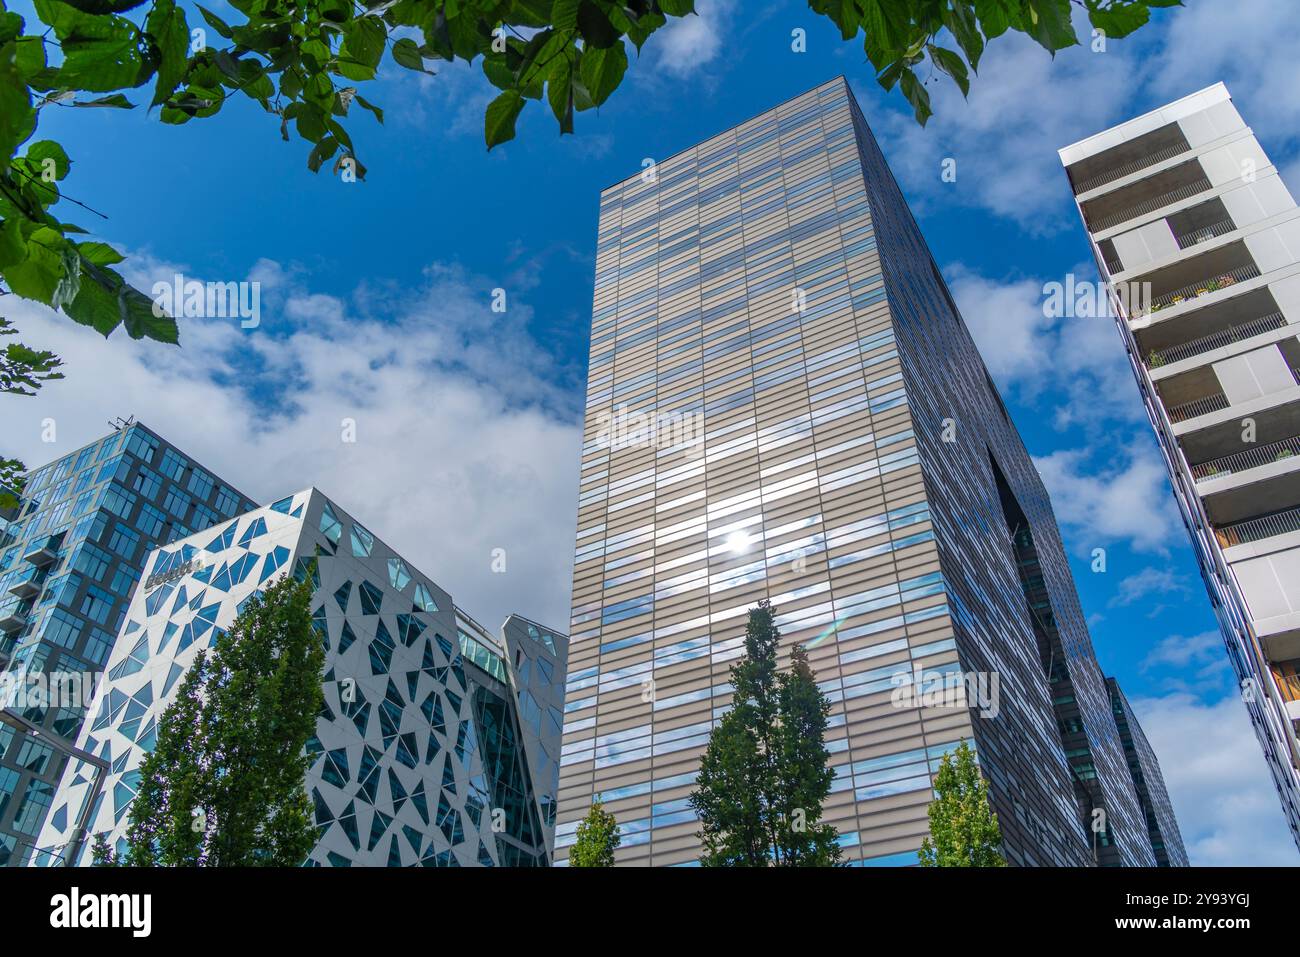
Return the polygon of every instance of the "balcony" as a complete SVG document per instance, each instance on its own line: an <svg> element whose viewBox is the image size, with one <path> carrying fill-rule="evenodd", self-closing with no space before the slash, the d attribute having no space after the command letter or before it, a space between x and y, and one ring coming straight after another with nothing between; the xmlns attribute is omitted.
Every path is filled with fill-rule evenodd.
<svg viewBox="0 0 1300 957"><path fill-rule="evenodd" d="M1221 478L1290 459L1300 454L1300 436L1293 436L1279 441L1209 461L1192 467L1192 475L1198 482L1209 478Z"/></svg>
<svg viewBox="0 0 1300 957"><path fill-rule="evenodd" d="M1274 311L1245 322L1227 325L1216 331L1162 349L1152 348L1146 353L1145 360L1148 368L1153 370L1210 352L1286 327L1288 323L1282 312ZM1145 337L1141 337L1143 346L1151 341ZM1270 301L1267 291L1262 291Z"/></svg>
<svg viewBox="0 0 1300 957"><path fill-rule="evenodd" d="M11 598L0 602L0 632L5 633L16 632L27 622L32 602L17 598Z"/></svg>
<svg viewBox="0 0 1300 957"><path fill-rule="evenodd" d="M1215 530L1215 535L1221 547L1228 548L1251 543L1293 532L1300 531L1300 507L1292 507L1275 513L1221 527Z"/></svg>
<svg viewBox="0 0 1300 957"><path fill-rule="evenodd" d="M23 598L31 598L40 593L47 575L45 567L29 565L22 569L10 584L7 590L9 594Z"/></svg>
<svg viewBox="0 0 1300 957"><path fill-rule="evenodd" d="M1262 274L1243 244L1233 244L1188 260L1177 262L1144 277L1151 285L1151 299L1144 310L1140 304L1134 309L1133 318L1156 314L1164 310L1213 294L1258 277Z"/></svg>
<svg viewBox="0 0 1300 957"><path fill-rule="evenodd" d="M1067 171L1076 195L1081 195L1187 152L1190 146L1177 123L1172 123L1073 164Z"/></svg>
<svg viewBox="0 0 1300 957"><path fill-rule="evenodd" d="M45 565L53 562L62 543L63 533L40 538L31 542L22 556L24 560L34 565Z"/></svg>
<svg viewBox="0 0 1300 957"><path fill-rule="evenodd" d="M1089 232L1099 233L1212 189L1213 185L1206 176L1199 161L1194 160L1086 202L1082 208Z"/></svg>
<svg viewBox="0 0 1300 957"><path fill-rule="evenodd" d="M1172 406L1167 406L1166 411L1171 423L1175 424L1228 408L1230 404L1225 394L1221 392Z"/></svg>

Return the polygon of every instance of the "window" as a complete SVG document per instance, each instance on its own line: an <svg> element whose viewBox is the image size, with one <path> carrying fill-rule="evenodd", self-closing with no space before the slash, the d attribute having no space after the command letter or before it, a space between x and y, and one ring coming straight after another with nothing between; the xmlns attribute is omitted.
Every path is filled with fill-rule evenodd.
<svg viewBox="0 0 1300 957"><path fill-rule="evenodd" d="M201 501L206 501L212 492L214 485L212 477L202 470L196 467L191 474L187 488L193 494Z"/></svg>
<svg viewBox="0 0 1300 957"><path fill-rule="evenodd" d="M83 615L98 624L102 625L106 623L115 600L115 596L104 590L95 586L88 586L80 610Z"/></svg>
<svg viewBox="0 0 1300 957"><path fill-rule="evenodd" d="M135 504L136 496L114 484L110 484L105 487L101 503L105 509L120 518L128 518Z"/></svg>
<svg viewBox="0 0 1300 957"><path fill-rule="evenodd" d="M184 520L191 503L189 497L175 487L169 487L164 504L167 511L179 519Z"/></svg>
<svg viewBox="0 0 1300 957"><path fill-rule="evenodd" d="M139 570L127 565L120 565L115 573L110 588L118 597L127 598L140 576Z"/></svg>
<svg viewBox="0 0 1300 957"><path fill-rule="evenodd" d="M82 622L67 611L59 608L54 608L47 618L42 633L42 640L46 641L65 648L70 648L74 647L82 629Z"/></svg>
<svg viewBox="0 0 1300 957"><path fill-rule="evenodd" d="M29 784L26 792L15 813L12 827L22 833L34 836L37 828L51 804L55 785L53 784L33 779Z"/></svg>
<svg viewBox="0 0 1300 957"><path fill-rule="evenodd" d="M113 533L108 543L111 550L129 561L133 559L137 547L140 541L139 534L127 526L117 522L114 528Z"/></svg>
<svg viewBox="0 0 1300 957"><path fill-rule="evenodd" d="M239 502L238 496L226 487L221 486L218 491L214 505L218 512L223 516L228 518L234 516L238 510Z"/></svg>
<svg viewBox="0 0 1300 957"><path fill-rule="evenodd" d="M204 505L200 504L195 504L194 511L191 524L198 530L206 529L217 523L220 519L216 512Z"/></svg>
<svg viewBox="0 0 1300 957"><path fill-rule="evenodd" d="M71 567L94 581L101 581L112 560L112 556L94 545L86 544L74 556Z"/></svg>
<svg viewBox="0 0 1300 957"><path fill-rule="evenodd" d="M162 486L162 479L157 473L146 467L141 467L133 482L133 488L147 499L155 499Z"/></svg>
<svg viewBox="0 0 1300 957"><path fill-rule="evenodd" d="M83 651L83 656L97 665L102 667L106 661L115 641L114 636L99 628L93 628Z"/></svg>
<svg viewBox="0 0 1300 957"><path fill-rule="evenodd" d="M127 451L147 463L152 463L158 448L158 440L138 429L134 429L131 433L127 445Z"/></svg>
<svg viewBox="0 0 1300 957"><path fill-rule="evenodd" d="M164 452L160 468L161 472L166 476L176 482L180 482L188 464L186 460L172 449L168 449Z"/></svg>
<svg viewBox="0 0 1300 957"><path fill-rule="evenodd" d="M148 503L143 503L136 525L147 539L156 540L161 538L167 522L166 515L158 508Z"/></svg>

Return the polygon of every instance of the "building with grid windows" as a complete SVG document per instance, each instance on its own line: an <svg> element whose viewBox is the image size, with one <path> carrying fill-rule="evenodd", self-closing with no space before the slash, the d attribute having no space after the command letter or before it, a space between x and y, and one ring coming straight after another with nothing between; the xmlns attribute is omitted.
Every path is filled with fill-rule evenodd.
<svg viewBox="0 0 1300 957"><path fill-rule="evenodd" d="M140 423L120 427L105 437L30 473L17 508L0 514L0 678L4 683L3 705L55 738L74 739L81 727L85 703L110 652L149 551L255 507L249 499ZM48 812L65 760L61 751L10 725L0 724L0 865L23 864ZM41 679L51 694L29 693ZM60 690L52 676L66 677Z"/></svg>
<svg viewBox="0 0 1300 957"><path fill-rule="evenodd" d="M846 860L868 866L916 863L939 759L963 740L972 741L991 787L1010 863L1030 865L1155 864L1155 855L1045 490L846 82L840 77L608 188L601 195L556 851L562 863L593 797L599 794L622 826L621 864L681 865L697 861L697 824L687 802L709 731L730 703L729 667L741 653L748 609L771 599L786 643L802 642L833 708L827 740L836 776L824 818L838 828Z"/></svg>
<svg viewBox="0 0 1300 957"><path fill-rule="evenodd" d="M1115 319L1165 462L1227 649L1293 837L1300 846L1300 490L1300 212L1285 184L1220 83L1060 150L1101 275L1107 280Z"/></svg>
<svg viewBox="0 0 1300 957"><path fill-rule="evenodd" d="M101 780L89 762L70 760L30 863L37 866L88 862L94 833L122 851L142 760L157 740L157 724L195 656L233 622L242 605L277 576L291 573L312 584L313 624L325 647L324 706L308 748L314 757L306 782L320 836L308 862L317 866L546 866L550 861L555 821L567 638L514 614L495 638L454 604L450 596L319 491L309 489L152 552L77 744L107 767Z"/></svg>

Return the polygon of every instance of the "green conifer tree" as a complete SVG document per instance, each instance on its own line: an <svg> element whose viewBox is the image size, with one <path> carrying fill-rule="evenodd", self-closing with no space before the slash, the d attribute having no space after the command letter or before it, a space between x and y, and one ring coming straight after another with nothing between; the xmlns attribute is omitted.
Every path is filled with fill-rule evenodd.
<svg viewBox="0 0 1300 957"><path fill-rule="evenodd" d="M690 802L701 822L702 864L708 866L753 867L772 866L821 866L839 863L840 851L833 826L821 823L822 806L832 779L824 737L829 705L818 688L803 647L793 649L791 671L777 673L780 637L771 603L764 601L751 611L747 625L744 657L732 667L733 704L711 733Z"/></svg>

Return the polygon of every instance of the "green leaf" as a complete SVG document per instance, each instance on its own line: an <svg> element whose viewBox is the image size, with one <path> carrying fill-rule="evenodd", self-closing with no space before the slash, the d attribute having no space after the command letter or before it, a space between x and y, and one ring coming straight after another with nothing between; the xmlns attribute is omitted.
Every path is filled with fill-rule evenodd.
<svg viewBox="0 0 1300 957"><path fill-rule="evenodd" d="M508 90L497 96L487 108L485 116L485 139L488 149L514 138L516 120L524 106L524 99L518 91Z"/></svg>
<svg viewBox="0 0 1300 957"><path fill-rule="evenodd" d="M103 242L86 242L78 244L77 249L83 259L96 265L107 266L123 261L124 257L113 247Z"/></svg>
<svg viewBox="0 0 1300 957"><path fill-rule="evenodd" d="M60 86L66 89L105 92L137 86L151 75L151 70L142 60L139 49L140 33L136 26L128 20L117 15L97 16L85 13L60 0L33 0L41 20L53 27L63 54L63 60L58 72Z"/></svg>
<svg viewBox="0 0 1300 957"><path fill-rule="evenodd" d="M547 97L553 112L560 125L561 134L573 133L574 102L572 78L573 70L572 63L566 59L557 60L555 68L552 72L547 84Z"/></svg>
<svg viewBox="0 0 1300 957"><path fill-rule="evenodd" d="M54 180L62 180L67 174L70 168L70 161L64 149L57 142L45 140L30 144L24 157L38 170L44 172L47 160L53 160Z"/></svg>
<svg viewBox="0 0 1300 957"><path fill-rule="evenodd" d="M1116 2L1107 8L1093 8L1089 10L1090 21L1093 26L1104 31L1109 38L1124 38L1148 22L1150 18L1150 12L1145 0L1136 0L1128 3Z"/></svg>
<svg viewBox="0 0 1300 957"><path fill-rule="evenodd" d="M620 84L627 69L628 63L625 45L621 41L605 49L598 48L584 49L580 61L580 77L592 100L597 105L602 104Z"/></svg>
<svg viewBox="0 0 1300 957"><path fill-rule="evenodd" d="M954 52L931 44L927 48L934 63L942 70L954 79L964 96L968 96L970 86L965 62Z"/></svg>
<svg viewBox="0 0 1300 957"><path fill-rule="evenodd" d="M134 105L122 94L118 93L90 100L79 100L71 103L71 107L80 107L133 109Z"/></svg>
<svg viewBox="0 0 1300 957"><path fill-rule="evenodd" d="M909 102L913 106L915 118L920 125L924 126L932 114L929 95L922 84L917 78L913 70L908 68L902 71L900 78L902 92Z"/></svg>
<svg viewBox="0 0 1300 957"><path fill-rule="evenodd" d="M157 78L151 107L159 105L169 99L184 78L188 67L188 49L190 38L185 12L171 0L156 0L146 20L146 30L151 38L157 61Z"/></svg>
<svg viewBox="0 0 1300 957"><path fill-rule="evenodd" d="M391 54L394 61L408 69L432 75L433 71L426 69L418 46L412 39L404 37L396 41L392 47Z"/></svg>
<svg viewBox="0 0 1300 957"><path fill-rule="evenodd" d="M578 29L584 41L584 49L589 47L600 48L609 48L618 42L621 46L621 36L611 23L609 17L594 0L580 0L576 17Z"/></svg>
<svg viewBox="0 0 1300 957"><path fill-rule="evenodd" d="M16 42L9 42L0 47L0 156L12 156L19 145L31 135L35 127L36 114L27 85L16 63Z"/></svg>

